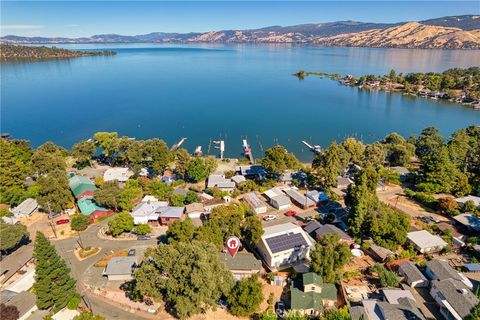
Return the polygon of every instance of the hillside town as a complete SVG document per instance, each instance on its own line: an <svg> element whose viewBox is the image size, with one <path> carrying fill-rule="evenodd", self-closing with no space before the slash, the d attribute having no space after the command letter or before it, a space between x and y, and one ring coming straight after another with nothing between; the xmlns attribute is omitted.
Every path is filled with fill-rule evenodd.
<svg viewBox="0 0 480 320"><path fill-rule="evenodd" d="M161 139L138 140L111 132L98 132L90 139L78 142L69 150L49 142L33 149L28 141L5 137L0 140L0 254L0 311L3 319L278 319L371 320L480 319L480 126L469 126L445 138L433 127L426 128L417 136L405 138L394 132L370 145L351 137L314 151L312 163L302 163L282 145L268 148L261 159L247 157L239 159L193 155L178 144L170 147Z"/></svg>

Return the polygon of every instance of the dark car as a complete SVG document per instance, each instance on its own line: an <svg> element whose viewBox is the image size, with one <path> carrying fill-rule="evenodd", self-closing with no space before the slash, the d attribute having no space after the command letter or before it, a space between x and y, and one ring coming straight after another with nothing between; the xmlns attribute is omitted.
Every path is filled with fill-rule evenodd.
<svg viewBox="0 0 480 320"><path fill-rule="evenodd" d="M275 306L275 311L277 315L277 316L282 317L284 315L285 311L285 303L282 301L278 301Z"/></svg>
<svg viewBox="0 0 480 320"><path fill-rule="evenodd" d="M135 256L136 254L136 250L134 249L130 249L128 252L128 256Z"/></svg>
<svg viewBox="0 0 480 320"><path fill-rule="evenodd" d="M139 235L137 238L137 240L150 240L151 238L151 236L147 235Z"/></svg>
<svg viewBox="0 0 480 320"><path fill-rule="evenodd" d="M70 222L70 220L68 219L63 219L56 221L56 223L57 225L66 224Z"/></svg>

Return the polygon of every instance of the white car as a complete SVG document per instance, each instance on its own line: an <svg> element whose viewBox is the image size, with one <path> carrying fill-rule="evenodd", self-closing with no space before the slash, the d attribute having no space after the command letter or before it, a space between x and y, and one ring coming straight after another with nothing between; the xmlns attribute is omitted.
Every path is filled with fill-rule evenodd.
<svg viewBox="0 0 480 320"><path fill-rule="evenodd" d="M263 219L265 221L271 221L276 219L278 218L274 215L266 215L268 216L264 216Z"/></svg>

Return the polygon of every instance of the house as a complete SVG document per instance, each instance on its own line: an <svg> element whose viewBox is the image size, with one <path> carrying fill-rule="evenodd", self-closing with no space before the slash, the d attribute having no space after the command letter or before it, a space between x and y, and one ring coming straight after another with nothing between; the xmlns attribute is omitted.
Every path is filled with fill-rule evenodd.
<svg viewBox="0 0 480 320"><path fill-rule="evenodd" d="M192 203L185 206L185 212L189 218L193 219L197 219L202 217L201 216L205 211L204 205L201 203Z"/></svg>
<svg viewBox="0 0 480 320"><path fill-rule="evenodd" d="M296 283L292 284L290 292L291 294L291 298L290 305L292 310L297 311L305 315L313 316L317 316L323 313L325 307L330 308L334 307L337 300L337 290L335 285L333 284L324 283L321 276L312 272L302 274L302 283Z"/></svg>
<svg viewBox="0 0 480 320"><path fill-rule="evenodd" d="M368 299L362 300L362 308L354 307L360 309L353 312L352 319L358 320L363 317L366 320L424 320L426 319L420 310L415 300L408 297L401 297L397 299L397 303L392 303L375 299ZM397 290L401 292L405 290Z"/></svg>
<svg viewBox="0 0 480 320"><path fill-rule="evenodd" d="M345 190L349 187L348 186L352 184L353 182L350 178L346 177L339 176L337 179L336 186L336 187L341 190Z"/></svg>
<svg viewBox="0 0 480 320"><path fill-rule="evenodd" d="M471 201L476 207L480 207L480 197L471 195L468 195L468 196L457 198L455 199L457 203L461 206L463 206L466 202Z"/></svg>
<svg viewBox="0 0 480 320"><path fill-rule="evenodd" d="M165 170L161 178L162 181L168 184L172 183L175 179L175 177L174 173L170 170Z"/></svg>
<svg viewBox="0 0 480 320"><path fill-rule="evenodd" d="M322 239L325 234L336 234L340 237L339 241L341 243L345 243L349 245L353 244L354 242L353 238L352 238L345 232L334 225L330 224L326 224L319 227L319 228L314 231L315 237L313 237L317 240L318 240Z"/></svg>
<svg viewBox="0 0 480 320"><path fill-rule="evenodd" d="M220 260L230 270L236 280L240 280L248 277L254 274L258 274L262 268L262 264L253 254L245 252L238 252L234 257L230 253L222 252L218 255Z"/></svg>
<svg viewBox="0 0 480 320"><path fill-rule="evenodd" d="M109 261L103 272L103 276L107 276L108 280L124 281L128 281L133 279L132 275L137 265L136 256L122 256L120 257L112 257Z"/></svg>
<svg viewBox="0 0 480 320"><path fill-rule="evenodd" d="M480 234L480 217L472 215L473 214L468 213L465 213L454 216L453 219L458 223L464 227L468 231L477 233L478 231Z"/></svg>
<svg viewBox="0 0 480 320"><path fill-rule="evenodd" d="M3 216L3 217L0 218L4 221L2 222L4 222L8 224L14 225L20 223L20 220L18 218L12 217Z"/></svg>
<svg viewBox="0 0 480 320"><path fill-rule="evenodd" d="M434 280L441 281L447 279L452 279L463 283L467 288L473 289L473 285L471 281L467 277L453 269L449 264L448 261L438 259L434 259L427 262L425 272L428 278L432 280L433 284Z"/></svg>
<svg viewBox="0 0 480 320"><path fill-rule="evenodd" d="M33 244L32 244L22 246L13 252L6 256L4 256L0 264L0 285L5 285L14 275L21 274L25 273L34 260L33 255Z"/></svg>
<svg viewBox="0 0 480 320"><path fill-rule="evenodd" d="M271 205L278 210L285 210L289 208L290 208L291 204L292 204L290 198L283 193L280 189L276 188L272 188L264 192L265 196L269 199L270 206Z"/></svg>
<svg viewBox="0 0 480 320"><path fill-rule="evenodd" d="M231 179L235 184L237 186L242 182L246 181L246 178L244 176L240 175L234 175Z"/></svg>
<svg viewBox="0 0 480 320"><path fill-rule="evenodd" d="M235 169L236 173L237 173L243 176L248 179L257 179L261 180L265 178L266 176L266 172L262 165L245 165L243 166L236 166Z"/></svg>
<svg viewBox="0 0 480 320"><path fill-rule="evenodd" d="M223 199L219 199L211 197L213 198L211 200L207 200L203 202L205 213L206 214L210 214L213 209L219 206L225 205L225 201Z"/></svg>
<svg viewBox="0 0 480 320"><path fill-rule="evenodd" d="M302 228L292 223L286 223L265 228L260 241L257 245L257 247L266 264L272 268L277 268L281 266L287 266L293 263L305 260L309 258L310 248L314 246L314 242Z"/></svg>
<svg viewBox="0 0 480 320"><path fill-rule="evenodd" d="M84 176L74 175L69 178L69 186L73 194L77 200L78 200L86 196L91 196L92 198L96 189L97 189L95 185L91 182L89 178L88 178Z"/></svg>
<svg viewBox="0 0 480 320"><path fill-rule="evenodd" d="M376 244L372 241L368 241L366 242L370 243L370 248L367 249L368 254L373 258L378 261L381 262L385 262L388 258L396 256L395 255L395 253L388 249L380 246Z"/></svg>
<svg viewBox="0 0 480 320"><path fill-rule="evenodd" d="M304 226L304 231L310 235L311 237L315 239L315 232L318 228L322 227L322 224L316 220L313 220L309 222Z"/></svg>
<svg viewBox="0 0 480 320"><path fill-rule="evenodd" d="M466 316L470 314L471 309L477 305L480 301L461 281L449 278L447 279L432 282L432 286L430 292L431 295L440 308L441 314L447 319L451 319L460 320L465 319Z"/></svg>
<svg viewBox="0 0 480 320"><path fill-rule="evenodd" d="M105 182L108 181L112 181L116 180L119 182L123 183L127 181L130 177L134 175L134 173L127 168L119 167L114 167L106 170L103 177Z"/></svg>
<svg viewBox="0 0 480 320"><path fill-rule="evenodd" d="M184 207L161 207L156 210L159 214L160 223L163 225L167 225L172 223L177 220L181 220L183 219Z"/></svg>
<svg viewBox="0 0 480 320"><path fill-rule="evenodd" d="M38 310L36 303L36 296L32 293L28 291L24 291L19 293L16 293L6 290L0 292L0 303L4 304L8 306L12 306L16 307L19 312L19 317L15 319L21 320L25 320L29 318L34 311Z"/></svg>
<svg viewBox="0 0 480 320"><path fill-rule="evenodd" d="M440 236L433 235L429 232L425 230L418 231L414 231L407 234L407 239L414 247L417 250L421 253L435 252L439 251L448 245Z"/></svg>
<svg viewBox="0 0 480 320"><path fill-rule="evenodd" d="M300 207L304 209L315 206L317 204L316 203L296 190L294 189L288 189L284 191L298 207Z"/></svg>
<svg viewBox="0 0 480 320"><path fill-rule="evenodd" d="M243 201L245 201L256 214L262 214L267 212L267 206L259 197L255 192L251 192L246 194L243 196Z"/></svg>
<svg viewBox="0 0 480 320"><path fill-rule="evenodd" d="M143 199L142 198L141 202L155 202L160 201L157 198L151 195L145 195Z"/></svg>
<svg viewBox="0 0 480 320"><path fill-rule="evenodd" d="M22 275L19 271L19 276L10 284L5 288L8 290L14 292L19 293L23 291L27 291L31 288L32 288L35 282L35 267L33 264L24 270L26 270Z"/></svg>
<svg viewBox="0 0 480 320"><path fill-rule="evenodd" d="M398 271L399 275L404 277L404 281L411 287L428 287L429 283L427 279L422 273L415 265L412 261L407 261L402 263L398 267Z"/></svg>
<svg viewBox="0 0 480 320"><path fill-rule="evenodd" d="M173 190L173 194L176 195L186 196L187 195L189 190L184 188L178 187Z"/></svg>
<svg viewBox="0 0 480 320"><path fill-rule="evenodd" d="M11 210L11 211L15 218L19 218L23 216L29 216L38 208L38 204L36 200L32 198L28 198L18 205L18 206Z"/></svg>
<svg viewBox="0 0 480 320"><path fill-rule="evenodd" d="M112 211L97 205L94 201L92 196L85 196L78 200L77 203L79 209L82 215L90 216L90 218L95 219L97 219L101 217L104 217L111 213Z"/></svg>
<svg viewBox="0 0 480 320"><path fill-rule="evenodd" d="M149 201L147 202L141 202L136 206L132 209L131 214L134 219L134 224L139 224L154 223L158 222L159 218L159 214L158 212L159 208L168 206L168 203L164 201Z"/></svg>
<svg viewBox="0 0 480 320"><path fill-rule="evenodd" d="M219 175L213 174L208 177L207 184L207 188L217 188L223 191L227 191L228 192L232 191L235 187L235 182L232 181L228 179L226 179L224 175Z"/></svg>
<svg viewBox="0 0 480 320"><path fill-rule="evenodd" d="M79 314L80 316L80 312L76 310L71 310L67 308L65 308L56 313L50 318L53 320L74 320Z"/></svg>
<svg viewBox="0 0 480 320"><path fill-rule="evenodd" d="M329 198L328 197L324 192L320 192L316 190L306 191L306 196L317 204L328 201Z"/></svg>
<svg viewBox="0 0 480 320"><path fill-rule="evenodd" d="M401 183L402 182L405 182L407 179L410 172L407 168L399 166L396 166L388 168L390 169L398 174L399 174Z"/></svg>

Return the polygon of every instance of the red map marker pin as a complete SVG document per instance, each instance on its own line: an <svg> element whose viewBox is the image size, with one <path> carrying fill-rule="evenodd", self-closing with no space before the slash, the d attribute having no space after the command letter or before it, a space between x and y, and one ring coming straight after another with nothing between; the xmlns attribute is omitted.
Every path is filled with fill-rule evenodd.
<svg viewBox="0 0 480 320"><path fill-rule="evenodd" d="M230 236L226 241L226 246L229 252L232 256L233 257L235 256L240 246L240 239L235 236Z"/></svg>

